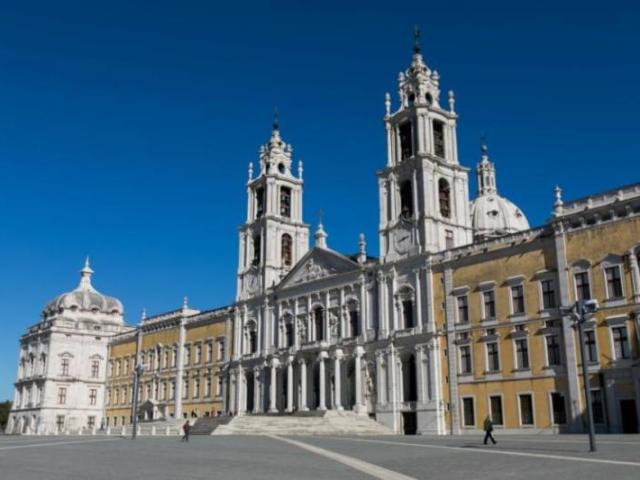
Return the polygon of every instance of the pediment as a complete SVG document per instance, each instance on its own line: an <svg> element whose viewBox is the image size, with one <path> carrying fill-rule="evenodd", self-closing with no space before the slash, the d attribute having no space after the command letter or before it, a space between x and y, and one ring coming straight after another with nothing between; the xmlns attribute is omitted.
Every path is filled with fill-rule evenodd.
<svg viewBox="0 0 640 480"><path fill-rule="evenodd" d="M360 265L352 260L332 250L325 249L316 247L307 253L280 283L277 288L280 289L311 282L327 277L338 274L356 271L360 269Z"/></svg>

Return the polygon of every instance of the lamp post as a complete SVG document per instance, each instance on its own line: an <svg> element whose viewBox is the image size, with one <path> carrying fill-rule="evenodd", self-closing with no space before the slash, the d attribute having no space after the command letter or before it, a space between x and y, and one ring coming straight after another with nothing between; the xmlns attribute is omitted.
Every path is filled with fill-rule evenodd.
<svg viewBox="0 0 640 480"><path fill-rule="evenodd" d="M586 351L584 337L584 324L587 320L587 315L595 313L598 308L598 303L594 300L577 300L571 310L577 323L581 357L583 381L588 429L590 446L590 452L596 452L595 435L595 431L592 408L591 395L589 386L589 382Z"/></svg>
<svg viewBox="0 0 640 480"><path fill-rule="evenodd" d="M135 439L137 434L137 423L138 417L137 413L138 405L138 399L139 383L140 377L144 371L144 367L142 364L138 364L134 369L133 399L132 406L132 439Z"/></svg>

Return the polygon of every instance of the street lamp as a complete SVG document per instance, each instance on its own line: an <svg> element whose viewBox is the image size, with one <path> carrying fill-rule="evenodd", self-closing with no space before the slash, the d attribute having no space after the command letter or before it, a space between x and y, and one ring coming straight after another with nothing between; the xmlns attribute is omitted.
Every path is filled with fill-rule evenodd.
<svg viewBox="0 0 640 480"><path fill-rule="evenodd" d="M133 399L132 406L132 439L135 439L137 434L137 419L138 401L139 381L140 377L144 371L144 367L142 364L138 364L134 369Z"/></svg>
<svg viewBox="0 0 640 480"><path fill-rule="evenodd" d="M586 406L586 410L590 447L591 452L596 452L595 437L595 429L594 425L588 373L587 361L584 337L584 324L587 320L587 317L596 312L598 308L598 304L597 300L577 300L571 309L572 314L578 327L578 334L580 347L584 390Z"/></svg>

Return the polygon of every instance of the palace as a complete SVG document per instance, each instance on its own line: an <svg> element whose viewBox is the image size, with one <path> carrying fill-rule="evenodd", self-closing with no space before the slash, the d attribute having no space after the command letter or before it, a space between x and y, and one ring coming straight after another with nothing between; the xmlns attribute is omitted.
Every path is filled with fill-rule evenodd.
<svg viewBox="0 0 640 480"><path fill-rule="evenodd" d="M583 361L587 361L594 419L599 432L637 432L639 427L640 383L640 183L566 203L557 187L552 216L546 224L531 229L523 211L498 193L495 167L483 142L476 171L478 188L476 199L469 199L468 169L458 161L454 93L441 94L439 73L425 65L417 40L410 65L398 78L399 98L395 106L388 93L385 98L386 163L378 172L380 257L369 256L363 234L356 255L333 251L321 222L313 234L314 247L309 246L309 225L303 221L303 169L300 161L295 172L291 146L283 140L276 119L268 143L260 148L257 171L249 164L246 222L240 227L236 301L231 305L201 312L185 304L177 310L146 318L135 328L122 325L122 305L105 297L97 308L89 301L69 302L91 287L85 269L80 288L45 309L42 321L21 338L20 366L9 432L61 431L78 426L125 426L132 418L177 420L228 413L237 416L334 410L374 419L396 433L455 434L478 431L487 415L497 427L516 432L583 432L585 407L581 371ZM580 341L570 307L584 299L598 299L599 307L585 325L586 360L580 357ZM33 365L41 352L62 341L53 333L40 333L58 326L82 331L83 339L42 360L41 378ZM138 389L140 408L132 413L134 366L144 365ZM95 358L99 366L95 381L85 372L69 379ZM100 412L85 410L83 401L92 402L91 385L96 385ZM29 392L46 385L44 400ZM96 338L102 350L93 352L88 346Z"/></svg>

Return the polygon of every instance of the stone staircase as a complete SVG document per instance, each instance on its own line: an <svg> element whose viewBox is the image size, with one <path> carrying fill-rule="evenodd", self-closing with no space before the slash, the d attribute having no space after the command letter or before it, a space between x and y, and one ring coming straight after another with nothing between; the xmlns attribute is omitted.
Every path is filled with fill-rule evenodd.
<svg viewBox="0 0 640 480"><path fill-rule="evenodd" d="M325 412L316 412L312 415L298 414L289 415L285 414L277 415L246 415L235 417L231 417L231 421L225 425L221 425L214 429L211 435L262 435L266 434L287 435L388 435L393 433L390 429L364 415L359 415L350 411L336 411L330 410Z"/></svg>
<svg viewBox="0 0 640 480"><path fill-rule="evenodd" d="M208 416L198 418L191 428L190 433L192 435L211 435L214 430L223 425L229 424L234 417L226 416L220 416L216 417Z"/></svg>

